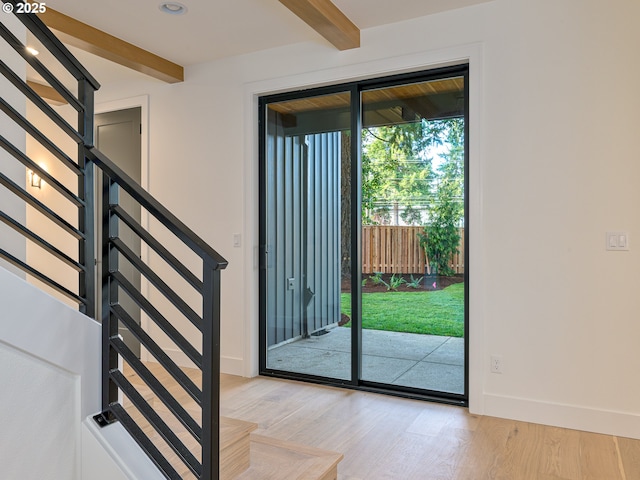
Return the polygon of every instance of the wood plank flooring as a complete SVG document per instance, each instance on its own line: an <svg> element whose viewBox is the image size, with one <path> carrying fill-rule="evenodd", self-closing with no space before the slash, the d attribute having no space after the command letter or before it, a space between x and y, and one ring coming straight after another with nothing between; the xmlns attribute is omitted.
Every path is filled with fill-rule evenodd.
<svg viewBox="0 0 640 480"><path fill-rule="evenodd" d="M251 379L221 375L221 415L259 424L255 433L279 439L342 453L344 458L338 467L338 480L591 480L640 480L640 440L603 435L496 418L470 415L466 409L369 393L261 377ZM179 399L190 406L186 394Z"/></svg>

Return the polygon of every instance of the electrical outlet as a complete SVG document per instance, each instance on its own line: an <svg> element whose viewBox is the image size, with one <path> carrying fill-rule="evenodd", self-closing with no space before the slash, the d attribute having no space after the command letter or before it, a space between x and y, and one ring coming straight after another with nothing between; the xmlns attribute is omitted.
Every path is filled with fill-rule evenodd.
<svg viewBox="0 0 640 480"><path fill-rule="evenodd" d="M492 373L496 373L501 374L502 372L502 356L500 355L492 355L491 358L490 370Z"/></svg>

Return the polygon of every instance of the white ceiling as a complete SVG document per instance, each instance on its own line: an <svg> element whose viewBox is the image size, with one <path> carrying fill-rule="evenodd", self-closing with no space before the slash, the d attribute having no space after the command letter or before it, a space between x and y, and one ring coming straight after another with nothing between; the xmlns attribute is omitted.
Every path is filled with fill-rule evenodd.
<svg viewBox="0 0 640 480"><path fill-rule="evenodd" d="M162 0L48 0L45 5L183 66L209 61L218 58L246 53L305 41L329 43L276 0L176 0L188 7L188 12L183 16L169 15L161 12L158 7ZM373 27L485 2L490 0L332 0L360 29Z"/></svg>

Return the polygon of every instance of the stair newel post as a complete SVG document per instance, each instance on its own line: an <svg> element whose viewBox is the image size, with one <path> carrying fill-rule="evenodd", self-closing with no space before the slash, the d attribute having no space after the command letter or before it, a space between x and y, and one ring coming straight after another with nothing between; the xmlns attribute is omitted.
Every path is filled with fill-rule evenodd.
<svg viewBox="0 0 640 480"><path fill-rule="evenodd" d="M220 383L220 265L209 258L205 258L203 269L203 319L202 396L202 480L217 480L219 476L219 424L220 408L219 403Z"/></svg>
<svg viewBox="0 0 640 480"><path fill-rule="evenodd" d="M118 286L109 273L118 271L118 254L116 250L111 248L110 239L118 236L118 222L116 217L111 215L110 205L117 205L119 196L118 185L110 179L106 173L102 171L102 199L101 203L102 219L102 250L101 291L103 345L102 352L102 385L103 411L107 411L110 404L118 401L118 389L115 383L111 380L110 373L113 369L118 369L118 355L111 343L111 338L118 336L118 320L112 312L110 306L118 303Z"/></svg>
<svg viewBox="0 0 640 480"><path fill-rule="evenodd" d="M80 225L80 230L85 233L85 237L80 241L79 252L79 262L85 267L79 274L79 296L86 299L86 304L80 306L80 311L91 318L98 320L100 313L97 309L96 296L96 282L97 274L96 269L97 265L95 248L96 244L96 240L94 224L95 222L95 197L94 176L95 172L93 162L86 157L83 146L80 146L81 154L84 161L83 170L83 175L79 180L79 184L83 184L82 189L84 197L85 205L79 209Z"/></svg>
<svg viewBox="0 0 640 480"><path fill-rule="evenodd" d="M78 197L84 200L85 205L79 208L78 218L79 228L85 235L84 239L80 241L79 250L79 263L85 267L79 274L79 296L86 299L86 304L80 306L80 310L88 316L97 319L99 314L96 304L96 255L95 248L96 244L94 223L95 219L95 199L96 195L94 183L94 164L86 155L88 148L92 147L94 142L94 97L95 87L85 78L78 81L78 98L84 107L78 113L78 131L83 137L83 142L78 145L78 164L83 174L78 178Z"/></svg>

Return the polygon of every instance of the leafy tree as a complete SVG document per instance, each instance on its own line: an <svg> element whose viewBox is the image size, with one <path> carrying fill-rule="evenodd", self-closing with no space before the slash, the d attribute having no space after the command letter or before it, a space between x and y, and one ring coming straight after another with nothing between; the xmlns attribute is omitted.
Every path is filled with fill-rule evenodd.
<svg viewBox="0 0 640 480"><path fill-rule="evenodd" d="M399 215L407 225L419 225L423 223L421 210L411 203L405 207L403 213Z"/></svg>
<svg viewBox="0 0 640 480"><path fill-rule="evenodd" d="M420 242L426 253L430 270L445 275L453 274L450 263L451 255L457 251L459 243L459 224L464 214L464 121L461 117L368 128L363 130L362 169L363 173L362 190L363 224L392 223L394 216L399 216L407 224L426 224L424 231L420 236ZM439 156L441 160L434 168L434 160L430 155L431 148L441 145L449 148Z"/></svg>
<svg viewBox="0 0 640 480"><path fill-rule="evenodd" d="M422 218L422 211L436 200L437 186L445 174L453 179L458 178L458 186L462 185L462 166L464 150L464 125L462 118L426 120L410 123L368 128L363 130L363 152L362 156L363 186L363 223L375 223L376 217L392 216L391 207L402 212L398 215L408 224L420 224L427 220ZM444 166L451 170L447 173L439 169L433 170L433 160L429 155L431 148L439 145L449 145L449 151L444 155L449 158L456 157L457 165L453 159Z"/></svg>
<svg viewBox="0 0 640 480"><path fill-rule="evenodd" d="M446 134L446 142L450 147L448 152L444 156L444 161L437 170L438 179L434 186L434 201L428 206L428 213L429 221L420 237L420 244L424 248L432 274L451 275L455 273L450 264L450 258L457 251L460 240L459 233L459 224L464 214L464 187L463 183L464 175L464 123L462 118L450 119Z"/></svg>
<svg viewBox="0 0 640 480"><path fill-rule="evenodd" d="M443 121L423 121L370 128L363 130L363 138L362 171L363 175L362 194L363 224L374 224L382 220L391 219L390 205L394 207L396 214L402 209L402 218L407 223L422 224L420 207L424 205L430 194L430 185L433 175L430 158L427 154L428 148L442 142L442 133L447 127Z"/></svg>

